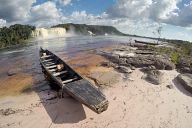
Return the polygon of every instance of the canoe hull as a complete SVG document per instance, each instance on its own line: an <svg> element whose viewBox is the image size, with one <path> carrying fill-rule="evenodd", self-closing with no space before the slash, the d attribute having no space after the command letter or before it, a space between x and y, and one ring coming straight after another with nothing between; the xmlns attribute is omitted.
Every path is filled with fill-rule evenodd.
<svg viewBox="0 0 192 128"><path fill-rule="evenodd" d="M40 49L40 65L41 63L43 73L48 77L48 80L53 82L57 84L62 90L66 92L71 96L80 102L88 107L92 110L99 114L100 113L107 110L109 102L108 101L103 93L97 88L88 81L81 76L77 73L68 65L62 60L54 54L51 52L47 50ZM62 73L60 72L50 72L52 71L48 68L46 67L52 67L47 65L48 63L52 63L55 64L59 61L63 63L66 71L66 73L64 73L58 76L53 76L56 74ZM47 55L52 56L47 59L42 59L42 53L46 53ZM52 60L51 62L48 60ZM53 67L55 67L56 66L52 66ZM62 83L66 82L65 83L65 84ZM61 71L64 72L65 72L65 71Z"/></svg>

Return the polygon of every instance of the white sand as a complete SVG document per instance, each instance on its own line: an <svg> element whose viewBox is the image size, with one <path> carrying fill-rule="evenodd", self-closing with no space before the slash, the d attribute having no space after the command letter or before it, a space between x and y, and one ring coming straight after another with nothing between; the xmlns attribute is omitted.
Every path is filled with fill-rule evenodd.
<svg viewBox="0 0 192 128"><path fill-rule="evenodd" d="M52 93L51 91L49 96L47 92L42 92L37 94L33 93L29 95L25 95L14 97L8 97L0 99L0 109L6 108L19 109L25 109L23 110L11 115L5 116L0 115L0 127L17 128L129 128L192 128L192 95L185 91L180 87L172 81L178 73L175 71L163 71L165 75L164 76L163 84L159 85L154 85L147 82L141 79L143 73L138 70L138 69L131 74L131 77L135 81L123 81L123 80L112 87L105 89L104 91L109 101L109 109L101 114L96 114L86 107L82 105L76 101L68 97L64 99L58 99L47 101L43 103L40 103L40 97L42 102L49 97L53 97ZM170 89L165 86L169 84L173 84L173 89Z"/></svg>

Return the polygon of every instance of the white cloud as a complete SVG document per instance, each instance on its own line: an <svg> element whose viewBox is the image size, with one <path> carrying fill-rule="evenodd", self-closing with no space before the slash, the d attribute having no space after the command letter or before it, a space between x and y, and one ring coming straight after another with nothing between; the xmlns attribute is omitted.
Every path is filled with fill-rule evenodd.
<svg viewBox="0 0 192 128"><path fill-rule="evenodd" d="M70 4L71 2L71 0L59 0L59 3L63 4L65 6Z"/></svg>
<svg viewBox="0 0 192 128"><path fill-rule="evenodd" d="M72 13L68 18L68 22L81 23L88 23L92 21L93 20L97 19L99 16L94 16L91 14L89 14L85 11L76 11L72 12Z"/></svg>
<svg viewBox="0 0 192 128"><path fill-rule="evenodd" d="M115 4L110 8L108 9L107 14L108 12L110 16L115 17L122 17L133 18L133 19L137 18L146 17L148 13L148 10L151 4L152 4L152 0L117 0Z"/></svg>
<svg viewBox="0 0 192 128"><path fill-rule="evenodd" d="M166 20L170 18L174 15L176 15L176 14L178 10L177 3L180 1L176 0L155 0L151 6L150 7L150 14L149 14L151 18L157 21L160 20Z"/></svg>
<svg viewBox="0 0 192 128"><path fill-rule="evenodd" d="M187 27L192 27L192 0L189 4L185 5L184 6L178 13L178 15L173 16L171 20L167 22L171 22L175 25Z"/></svg>
<svg viewBox="0 0 192 128"><path fill-rule="evenodd" d="M6 26L6 20L2 19L0 19L0 28Z"/></svg>
<svg viewBox="0 0 192 128"><path fill-rule="evenodd" d="M29 12L32 5L32 4L36 2L36 0L0 0L0 18L5 19L9 22L23 20L27 19L29 16Z"/></svg>
<svg viewBox="0 0 192 128"><path fill-rule="evenodd" d="M29 13L31 13L30 17L29 22L38 26L43 26L55 24L61 22L61 19L62 15L60 11L56 8L56 4L53 2L47 1L49 2L46 2L40 5L37 5L31 8L31 12Z"/></svg>
<svg viewBox="0 0 192 128"><path fill-rule="evenodd" d="M150 19L160 23L166 23L175 25L180 26L184 26L184 27L192 25L192 2L191 2L187 5L186 5L182 8L178 8L177 5L183 0L117 0L115 4L107 10L107 15L108 13L111 18L120 18L139 19Z"/></svg>

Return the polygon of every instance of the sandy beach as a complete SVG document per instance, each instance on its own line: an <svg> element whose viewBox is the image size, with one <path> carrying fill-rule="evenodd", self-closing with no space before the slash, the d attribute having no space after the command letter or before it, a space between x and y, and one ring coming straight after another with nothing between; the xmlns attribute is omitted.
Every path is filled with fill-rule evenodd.
<svg viewBox="0 0 192 128"><path fill-rule="evenodd" d="M17 73L14 75L0 79L3 84L1 87L0 96L0 128L30 128L34 127L39 128L117 128L115 127L124 128L132 127L130 128L188 128L192 127L191 118L192 120L192 95L188 92L179 84L175 78L179 73L175 70L160 70L163 74L162 84L158 85L152 84L143 79L143 73L140 68L136 68L131 74L127 75L119 72L112 67L104 67L101 63L108 61L103 57L95 53L95 50L89 50L77 54L70 58L67 56L62 56L62 59L66 60L72 67L84 77L99 88L106 96L109 102L108 110L100 114L97 114L71 97L65 94L64 98L59 98L57 92L51 89L46 81L43 81L42 86L36 88L35 84L41 82L44 78L42 74L38 73L36 77L29 74L25 74L21 72ZM109 46L104 49L110 49L115 46ZM24 92L29 86L30 87L29 91Z"/></svg>
<svg viewBox="0 0 192 128"><path fill-rule="evenodd" d="M123 79L123 75L117 72L112 69L110 69L114 74L118 74L122 77L119 77L117 83L103 89L102 91L106 96L109 101L109 106L108 110L100 114L95 113L83 105L68 96L62 99L56 98L56 92L49 90L42 91L38 92L33 92L29 94L22 95L15 97L8 96L0 99L0 127L4 128L8 127L17 128L23 127L28 128L32 127L45 128L63 128L61 127L70 128L88 128L86 127L95 128L114 128L118 127L121 128L125 128L129 127L136 128L142 127L143 128L188 128L192 127L191 118L192 120L192 95L179 86L174 79L178 73L175 71L163 71L164 75L163 82L161 85L154 85L147 82L141 78L143 74L138 68L132 73L130 77L134 79L133 81ZM170 84L174 86L171 90L165 86L170 85ZM7 115L5 114L5 110L7 110ZM2 114L4 111L4 115Z"/></svg>

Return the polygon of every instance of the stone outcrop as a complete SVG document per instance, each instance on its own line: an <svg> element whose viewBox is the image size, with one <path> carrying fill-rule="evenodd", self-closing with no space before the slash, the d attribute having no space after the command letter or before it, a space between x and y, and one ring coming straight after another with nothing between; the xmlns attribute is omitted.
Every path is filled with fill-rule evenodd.
<svg viewBox="0 0 192 128"><path fill-rule="evenodd" d="M113 54L113 53L102 52L102 55L108 59L112 62L117 64L120 65L127 66L131 67L129 66L134 66L139 68L151 66L152 65L156 67L156 69L163 70L171 70L175 69L175 65L169 60L170 59L160 55L136 55L132 56L122 55Z"/></svg>
<svg viewBox="0 0 192 128"><path fill-rule="evenodd" d="M179 57L177 61L177 65L178 71L182 72L183 73L192 73L192 69L191 66L192 64L190 59L188 60L187 60L183 57Z"/></svg>

